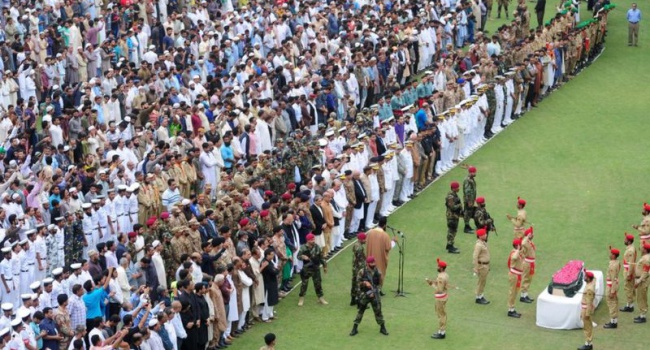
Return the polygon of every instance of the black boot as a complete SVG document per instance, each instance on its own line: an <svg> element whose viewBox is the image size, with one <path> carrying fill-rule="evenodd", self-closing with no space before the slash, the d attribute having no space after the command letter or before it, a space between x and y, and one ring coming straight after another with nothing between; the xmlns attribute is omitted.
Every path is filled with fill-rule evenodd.
<svg viewBox="0 0 650 350"><path fill-rule="evenodd" d="M389 334L386 329L384 324L382 324L380 328L380 333L384 335L389 335Z"/></svg>
<svg viewBox="0 0 650 350"><path fill-rule="evenodd" d="M634 318L634 323L646 323L646 318L644 317L639 316L639 317Z"/></svg>
<svg viewBox="0 0 650 350"><path fill-rule="evenodd" d="M468 224L465 224L464 231L464 233L474 233L474 229Z"/></svg>
<svg viewBox="0 0 650 350"><path fill-rule="evenodd" d="M508 317L519 318L521 317L521 314L520 314L513 310L514 311L508 311Z"/></svg>
<svg viewBox="0 0 650 350"><path fill-rule="evenodd" d="M448 245L447 249L448 253L453 254L459 254L460 252L457 248L452 245Z"/></svg>
<svg viewBox="0 0 650 350"><path fill-rule="evenodd" d="M591 350L593 349L593 345L591 344L586 344L582 346L576 349L580 350Z"/></svg>
<svg viewBox="0 0 650 350"><path fill-rule="evenodd" d="M356 324L354 324L352 329L349 335L352 336L356 336L354 335L358 334L358 325Z"/></svg>
<svg viewBox="0 0 650 350"><path fill-rule="evenodd" d="M609 322L604 325L605 330L606 329L616 329L617 327L617 323L615 323Z"/></svg>
<svg viewBox="0 0 650 350"><path fill-rule="evenodd" d="M436 333L435 333L430 337L433 339L445 339L445 334L442 334L438 332Z"/></svg>
<svg viewBox="0 0 650 350"><path fill-rule="evenodd" d="M632 306L626 306L624 307L619 309L619 311L624 312L632 312L634 311L634 307Z"/></svg>
<svg viewBox="0 0 650 350"><path fill-rule="evenodd" d="M357 304L356 299L355 297L351 297L350 307L351 306L356 306Z"/></svg>
<svg viewBox="0 0 650 350"><path fill-rule="evenodd" d="M524 297L520 297L520 302L527 303L531 303L535 300L527 296Z"/></svg>

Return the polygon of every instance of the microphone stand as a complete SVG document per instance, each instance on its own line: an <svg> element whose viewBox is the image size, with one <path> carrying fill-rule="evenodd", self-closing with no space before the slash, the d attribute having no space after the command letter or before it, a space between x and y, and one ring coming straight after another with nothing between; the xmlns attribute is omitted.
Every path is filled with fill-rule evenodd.
<svg viewBox="0 0 650 350"><path fill-rule="evenodd" d="M398 249L399 254L398 269L398 286L396 292L395 297L406 297L407 292L404 291L404 266L405 254L404 256L405 250L405 236L401 231L397 230L397 234L398 234L402 242L396 242ZM391 227L387 227L391 230L393 237L395 237L395 229Z"/></svg>

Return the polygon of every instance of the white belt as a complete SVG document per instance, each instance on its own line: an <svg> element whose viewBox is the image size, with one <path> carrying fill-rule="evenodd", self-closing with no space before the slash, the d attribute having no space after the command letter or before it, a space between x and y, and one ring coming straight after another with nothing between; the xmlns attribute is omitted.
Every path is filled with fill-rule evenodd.
<svg viewBox="0 0 650 350"><path fill-rule="evenodd" d="M650 239L650 234L646 235L640 235L640 239L646 240Z"/></svg>
<svg viewBox="0 0 650 350"><path fill-rule="evenodd" d="M625 270L628 270L630 266L629 264L623 264Z"/></svg>
<svg viewBox="0 0 650 350"><path fill-rule="evenodd" d="M447 297L447 293L437 293L436 295L435 293L435 298L437 299L441 299Z"/></svg>
<svg viewBox="0 0 650 350"><path fill-rule="evenodd" d="M582 309L588 309L588 304L582 303L581 306Z"/></svg>
<svg viewBox="0 0 650 350"><path fill-rule="evenodd" d="M522 275L522 271L519 270L515 268L510 268L510 272L517 275Z"/></svg>
<svg viewBox="0 0 650 350"><path fill-rule="evenodd" d="M535 262L535 258L524 258L524 261L528 263L533 263Z"/></svg>

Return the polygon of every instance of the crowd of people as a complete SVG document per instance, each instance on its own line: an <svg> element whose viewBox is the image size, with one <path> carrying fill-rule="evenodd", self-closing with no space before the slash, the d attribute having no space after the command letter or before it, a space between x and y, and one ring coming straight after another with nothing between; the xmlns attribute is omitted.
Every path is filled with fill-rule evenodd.
<svg viewBox="0 0 650 350"><path fill-rule="evenodd" d="M292 289L294 274L315 281L319 303L326 304L316 270L359 233L371 228L530 109L585 66L602 50L610 5L600 0L594 6L594 19L579 22L579 3L566 2L548 22L531 30L527 3L520 0L511 19L489 37L484 30L493 4L481 0L399 4L356 1L258 3L254 1L89 1L3 2L0 35L2 74L0 85L0 231L2 235L0 340L9 348L46 349L224 349L256 322L273 322L275 305ZM453 236L447 250L454 251Z"/></svg>

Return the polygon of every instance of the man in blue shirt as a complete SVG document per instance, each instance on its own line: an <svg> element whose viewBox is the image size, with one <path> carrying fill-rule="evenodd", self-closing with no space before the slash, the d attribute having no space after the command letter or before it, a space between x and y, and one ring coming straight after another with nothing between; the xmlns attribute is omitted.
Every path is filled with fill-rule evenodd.
<svg viewBox="0 0 650 350"><path fill-rule="evenodd" d="M109 282L114 268L110 267L107 272L99 276L95 277L95 287L93 287L93 283L89 280L85 282L83 286L87 293L82 298L87 310L86 315L86 329L89 330L94 328L94 319L97 317L103 317L104 315L103 308L105 299L108 297L109 291Z"/></svg>
<svg viewBox="0 0 650 350"><path fill-rule="evenodd" d="M54 314L51 307L47 307L43 309L44 318L40 325L41 331L46 331L47 333L43 338L43 349L49 348L51 350L59 350L59 341L63 340L63 336L59 335L53 318Z"/></svg>
<svg viewBox="0 0 650 350"><path fill-rule="evenodd" d="M422 106L415 114L415 119L418 130L419 131L423 131L426 125L427 121L427 116L425 110L425 109L429 107L428 103L424 102Z"/></svg>
<svg viewBox="0 0 650 350"><path fill-rule="evenodd" d="M641 11L637 7L637 3L632 3L631 7L627 13L627 19L629 24L628 31L628 46L637 46L638 37L639 29L639 23L641 19Z"/></svg>

